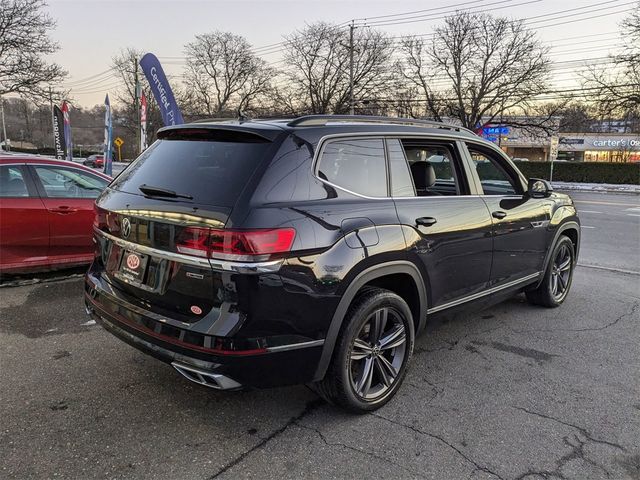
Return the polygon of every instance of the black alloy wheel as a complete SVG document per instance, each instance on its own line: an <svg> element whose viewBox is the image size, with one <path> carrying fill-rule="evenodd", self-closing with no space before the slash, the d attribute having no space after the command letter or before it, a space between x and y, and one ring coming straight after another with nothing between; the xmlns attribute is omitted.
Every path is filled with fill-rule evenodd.
<svg viewBox="0 0 640 480"><path fill-rule="evenodd" d="M369 401L381 397L390 389L397 378L404 361L407 347L407 332L399 312L391 307L383 307L370 314L357 336L353 339L350 356L350 371L351 385L354 391L362 400Z"/></svg>
<svg viewBox="0 0 640 480"><path fill-rule="evenodd" d="M391 291L379 288L366 287L351 304L344 318L340 333L335 345L331 362L323 380L313 385L314 390L329 402L359 413L363 413L379 408L391 399L399 388L406 374L413 350L415 334L413 315L407 303L399 296Z"/></svg>
<svg viewBox="0 0 640 480"><path fill-rule="evenodd" d="M566 243L565 243L560 246L553 261L551 276L551 293L557 301L561 302L568 292L571 278L573 271L573 255Z"/></svg>
<svg viewBox="0 0 640 480"><path fill-rule="evenodd" d="M533 304L552 308L557 307L564 302L571 287L575 265L575 249L571 239L561 234L551 254L551 259L540 284L536 289L525 291L526 296L528 301Z"/></svg>

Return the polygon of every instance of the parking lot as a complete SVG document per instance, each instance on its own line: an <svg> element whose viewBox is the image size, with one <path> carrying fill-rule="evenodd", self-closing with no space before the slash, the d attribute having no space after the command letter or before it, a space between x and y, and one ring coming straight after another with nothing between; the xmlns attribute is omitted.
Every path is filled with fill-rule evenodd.
<svg viewBox="0 0 640 480"><path fill-rule="evenodd" d="M562 308L552 310L529 306L521 295L485 309L438 317L416 344L412 366L400 392L391 403L371 415L348 415L321 401L304 386L261 391L221 393L191 384L168 366L135 350L87 320L82 300L82 281L80 277L1 288L0 333L0 478L158 478L181 479L239 478L319 478L548 479L640 478L640 196L575 193L584 229L581 255L570 295Z"/></svg>

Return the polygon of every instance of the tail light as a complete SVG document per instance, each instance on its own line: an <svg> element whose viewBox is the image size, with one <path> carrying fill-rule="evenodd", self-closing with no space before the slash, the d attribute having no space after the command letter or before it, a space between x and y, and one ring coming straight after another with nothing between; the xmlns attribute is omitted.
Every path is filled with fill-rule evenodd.
<svg viewBox="0 0 640 480"><path fill-rule="evenodd" d="M101 208L94 204L94 216L93 227L100 230L107 230L108 226L107 225L107 211Z"/></svg>
<svg viewBox="0 0 640 480"><path fill-rule="evenodd" d="M194 227L185 227L179 236L176 243L177 251L188 255L225 260L258 261L265 260L274 255L289 252L292 247L296 231L292 228L241 230L213 229Z"/></svg>

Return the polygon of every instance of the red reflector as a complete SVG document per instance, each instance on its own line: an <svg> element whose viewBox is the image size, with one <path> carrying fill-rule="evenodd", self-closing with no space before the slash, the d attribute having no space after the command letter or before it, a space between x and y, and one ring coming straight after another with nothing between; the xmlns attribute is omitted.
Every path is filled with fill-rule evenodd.
<svg viewBox="0 0 640 480"><path fill-rule="evenodd" d="M193 227L187 227L181 232L176 243L177 250L181 253L203 257L236 260L253 260L257 257L287 252L291 250L295 236L295 230L291 228L244 230L234 230L212 229Z"/></svg>

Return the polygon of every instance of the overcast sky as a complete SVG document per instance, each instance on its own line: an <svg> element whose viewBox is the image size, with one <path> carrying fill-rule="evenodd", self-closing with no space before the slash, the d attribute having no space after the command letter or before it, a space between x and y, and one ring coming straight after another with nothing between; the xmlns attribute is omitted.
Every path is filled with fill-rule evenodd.
<svg viewBox="0 0 640 480"><path fill-rule="evenodd" d="M81 105L91 105L102 102L107 91L113 91L115 80L107 78L108 74L97 76L109 68L111 57L122 48L131 47L154 53L159 57L174 57L163 61L167 74L175 76L180 75L184 46L198 34L221 30L245 36L256 48L280 42L283 35L319 20L340 23L359 18L398 14L427 9L435 9L421 14L431 17L410 23L379 27L395 35L411 35L428 33L443 20L435 18L456 8L483 11L512 18L529 19L530 28L537 30L541 38L552 47L551 56L553 61L599 58L615 52L621 42L619 23L634 5L630 0L479 0L431 1L385 0L237 0L233 1L155 0L49 0L49 11L58 24L52 35L62 49L52 58L70 72L67 87L74 87L71 94ZM565 69L556 74L555 83L558 88L570 88L575 85L576 72ZM262 56L268 63L280 60L280 52Z"/></svg>

